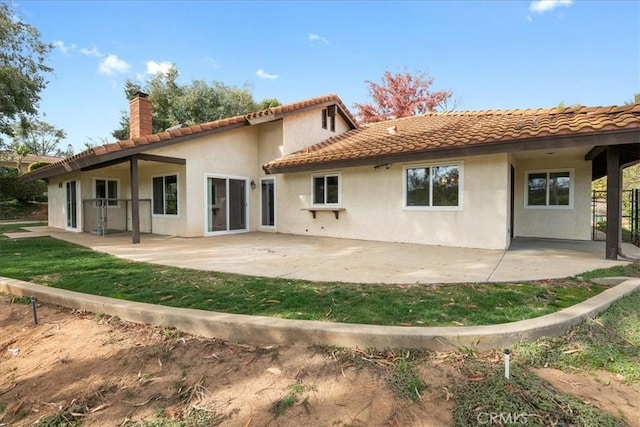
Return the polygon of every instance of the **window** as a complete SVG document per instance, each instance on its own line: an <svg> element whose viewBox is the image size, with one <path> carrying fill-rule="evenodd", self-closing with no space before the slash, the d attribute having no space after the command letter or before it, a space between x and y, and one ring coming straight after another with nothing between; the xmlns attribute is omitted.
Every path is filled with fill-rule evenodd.
<svg viewBox="0 0 640 427"><path fill-rule="evenodd" d="M330 174L332 175L312 176L313 205L339 205L340 201L340 176L337 174Z"/></svg>
<svg viewBox="0 0 640 427"><path fill-rule="evenodd" d="M405 169L405 207L410 208L428 208L451 207L461 207L460 172L462 167L456 163L450 165L442 165L411 167Z"/></svg>
<svg viewBox="0 0 640 427"><path fill-rule="evenodd" d="M330 132L335 132L335 124L336 106L334 105L322 110L322 128L325 129L329 128Z"/></svg>
<svg viewBox="0 0 640 427"><path fill-rule="evenodd" d="M574 173L570 170L563 170L557 171L532 171L526 173L526 196L525 205L530 208L561 207L571 207L573 203L572 174Z"/></svg>
<svg viewBox="0 0 640 427"><path fill-rule="evenodd" d="M118 206L118 180L100 179L95 179L94 193L95 199L107 199L107 206ZM97 206L101 204L101 201L96 201Z"/></svg>
<svg viewBox="0 0 640 427"><path fill-rule="evenodd" d="M177 175L166 175L168 176L153 177L153 214L158 215L178 215L178 194Z"/></svg>

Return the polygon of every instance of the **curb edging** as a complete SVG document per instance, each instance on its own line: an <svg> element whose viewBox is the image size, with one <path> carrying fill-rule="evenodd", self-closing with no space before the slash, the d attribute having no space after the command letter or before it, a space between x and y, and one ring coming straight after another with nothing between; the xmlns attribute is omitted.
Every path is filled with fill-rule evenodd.
<svg viewBox="0 0 640 427"><path fill-rule="evenodd" d="M190 334L258 345L275 345L299 343L309 345L331 345L343 347L376 348L423 348L442 351L465 347L483 350L508 347L519 342L530 342L542 336L561 336L571 327L603 311L616 301L640 289L640 278L631 278L583 302L554 313L531 319L494 325L447 327L412 327L369 325L282 319L270 317L223 313L193 309L177 308L123 300L48 287L10 278L0 277L0 291L11 295L35 297L38 301L96 313L104 313L130 322L172 327Z"/></svg>

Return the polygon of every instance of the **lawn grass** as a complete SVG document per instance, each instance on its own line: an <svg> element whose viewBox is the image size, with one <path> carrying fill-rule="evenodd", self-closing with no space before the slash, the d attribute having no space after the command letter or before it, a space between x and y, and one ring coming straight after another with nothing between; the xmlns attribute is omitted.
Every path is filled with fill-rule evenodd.
<svg viewBox="0 0 640 427"><path fill-rule="evenodd" d="M601 292L605 287L574 279L540 282L505 284L473 284L450 286L417 285L411 286L368 284L325 283L249 276L176 268L124 260L50 238L34 238L14 240L0 238L0 275L64 289L122 299L177 307L284 318L367 324L413 326L439 326L497 324L541 316L578 303Z"/></svg>
<svg viewBox="0 0 640 427"><path fill-rule="evenodd" d="M41 226L45 226L48 224L45 222L40 222L35 221L27 223L22 222L18 223L12 223L0 224L0 235L5 233L20 232L25 231L23 227Z"/></svg>
<svg viewBox="0 0 640 427"><path fill-rule="evenodd" d="M461 372L468 380L459 382L453 387L456 404L454 410L454 426L459 427L482 425L570 426L625 427L626 423L571 395L559 392L549 383L534 374L525 365L513 364L510 379L505 379L503 366L474 360L465 365Z"/></svg>
<svg viewBox="0 0 640 427"><path fill-rule="evenodd" d="M580 277L584 279L590 280L598 278L611 277L619 276L632 277L640 277L640 263L637 262L629 264L593 270L580 274Z"/></svg>
<svg viewBox="0 0 640 427"><path fill-rule="evenodd" d="M598 317L588 320L572 329L568 334L558 338L541 338L530 344L520 344L513 349L518 358L534 366L549 366L561 369L569 367L575 369L603 369L621 375L626 382L640 382L640 290L615 303Z"/></svg>

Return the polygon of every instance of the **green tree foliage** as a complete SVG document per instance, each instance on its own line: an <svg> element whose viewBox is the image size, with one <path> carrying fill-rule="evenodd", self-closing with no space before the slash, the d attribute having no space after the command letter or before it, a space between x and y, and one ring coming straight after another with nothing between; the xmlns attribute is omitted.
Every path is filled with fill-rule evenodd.
<svg viewBox="0 0 640 427"><path fill-rule="evenodd" d="M177 82L179 75L178 69L174 66L166 73L157 73L142 85L136 83L130 80L126 80L124 90L126 95L129 100L138 92L143 92L148 94L153 106L153 133L164 131L170 127L180 124L192 125L244 114L273 106L280 105L277 99L266 99L259 103L255 103L248 84L240 88L226 85L222 82L216 81L209 83L203 80L196 80L184 85ZM129 115L127 111L121 111L120 128L111 133L115 138L121 140L129 138Z"/></svg>
<svg viewBox="0 0 640 427"><path fill-rule="evenodd" d="M625 103L625 105L629 105L640 104L640 93L635 93L632 98Z"/></svg>
<svg viewBox="0 0 640 427"><path fill-rule="evenodd" d="M41 180L25 183L20 181L18 177L18 173L17 169L2 167L0 173L0 187L3 191L0 191L0 202L14 201L14 203L23 204L34 201L46 201L45 195L47 191L47 186L45 182Z"/></svg>
<svg viewBox="0 0 640 427"><path fill-rule="evenodd" d="M0 159L4 161L11 162L15 162L16 166L15 165L16 173L22 169L22 161L26 155L30 154L30 153L27 147L14 140L10 144L6 144L0 141Z"/></svg>
<svg viewBox="0 0 640 427"><path fill-rule="evenodd" d="M34 170L39 169L43 167L47 166L51 163L45 162L34 162L29 165L28 170L30 172Z"/></svg>
<svg viewBox="0 0 640 427"><path fill-rule="evenodd" d="M0 134L11 135L13 130L11 124L16 120L23 118L27 115L32 115L36 114L41 92L47 84L44 75L53 70L44 63L53 46L41 42L39 31L21 20L7 1L0 0Z"/></svg>
<svg viewBox="0 0 640 427"><path fill-rule="evenodd" d="M57 128L50 124L38 119L29 119L24 121L19 125L14 123L12 131L14 136L12 146L19 147L24 147L29 154L48 156L65 156L69 153L60 149L59 145L62 140L66 138L66 131Z"/></svg>

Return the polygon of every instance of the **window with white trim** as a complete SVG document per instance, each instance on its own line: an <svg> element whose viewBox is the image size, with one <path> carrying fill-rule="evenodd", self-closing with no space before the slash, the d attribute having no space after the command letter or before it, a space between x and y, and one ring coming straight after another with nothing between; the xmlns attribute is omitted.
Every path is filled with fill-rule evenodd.
<svg viewBox="0 0 640 427"><path fill-rule="evenodd" d="M462 206L461 201L461 187L460 183L461 171L461 164L452 164L421 166L413 166L405 168L404 182L404 192L405 208L458 208Z"/></svg>
<svg viewBox="0 0 640 427"><path fill-rule="evenodd" d="M107 199L107 206L118 206L118 192L119 184L118 180L112 179L106 179L96 178L94 181L94 195L95 199ZM96 201L96 204L101 203L103 201Z"/></svg>
<svg viewBox="0 0 640 427"><path fill-rule="evenodd" d="M152 187L153 191L152 199L153 203L153 215L178 215L178 187L177 174L163 176L153 177Z"/></svg>
<svg viewBox="0 0 640 427"><path fill-rule="evenodd" d="M552 170L530 171L526 172L525 206L528 208L571 208L573 205L573 170Z"/></svg>
<svg viewBox="0 0 640 427"><path fill-rule="evenodd" d="M340 203L340 174L328 174L326 175L316 175L312 176L312 189L313 205L319 205L338 206Z"/></svg>

